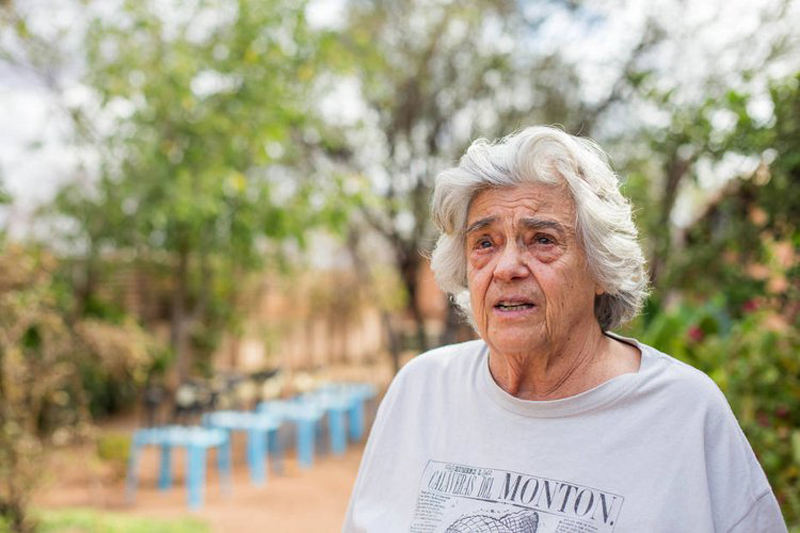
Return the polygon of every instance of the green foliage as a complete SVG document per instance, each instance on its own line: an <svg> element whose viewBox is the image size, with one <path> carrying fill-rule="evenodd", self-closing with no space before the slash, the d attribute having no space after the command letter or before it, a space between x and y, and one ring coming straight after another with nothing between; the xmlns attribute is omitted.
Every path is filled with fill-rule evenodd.
<svg viewBox="0 0 800 533"><path fill-rule="evenodd" d="M664 285L699 297L725 286L728 311L735 319L749 302L767 297L772 299L770 304L792 323L797 324L799 311L794 303L800 295L799 274L796 257L800 248L800 156L800 95L798 75L772 85L770 93L774 110L774 120L757 123L748 113L751 96L729 92L724 103L737 118L735 129L718 145L722 154L740 154L760 159L760 164L754 173L730 181L725 188L710 201L697 221L685 232L684 247L681 254L673 254L672 268Z"/></svg>
<svg viewBox="0 0 800 533"><path fill-rule="evenodd" d="M773 83L770 88L770 96L773 107L773 120L763 124L755 123L746 113L748 102L743 102L733 109L738 110L739 122L729 142L729 149L761 155L769 167L753 177L758 187L756 202L767 212L767 218L764 222L764 227L775 233L776 238L793 238L795 246L798 246L797 234L800 217L800 143L800 72L793 76ZM775 161L769 161L773 156Z"/></svg>
<svg viewBox="0 0 800 533"><path fill-rule="evenodd" d="M97 438L97 457L112 467L115 478L119 479L123 479L127 471L131 445L131 437L129 433L112 432L104 433Z"/></svg>
<svg viewBox="0 0 800 533"><path fill-rule="evenodd" d="M60 304L53 275L58 268L57 262L48 252L4 244L0 249L0 512L15 530L24 530L31 526L26 516L26 506L41 473L44 455L49 447L66 442L71 438L86 436L90 425L91 385L84 381L86 368L91 368L118 383L141 381L159 344L134 323L112 324L94 319L76 321Z"/></svg>
<svg viewBox="0 0 800 533"><path fill-rule="evenodd" d="M310 65L310 44L300 7L287 2L205 2L192 9L179 2L171 2L174 20L167 21L153 2L129 2L115 20L95 19L88 38L89 81L106 107L124 105L130 107L130 115L103 141L115 157L106 162L107 175L99 186L103 222L122 220L127 239L113 231L113 242L118 246L129 243L146 248L216 252L247 266L258 260L255 238L261 235L278 238L299 235L304 227L293 208L302 209L306 206L293 204L302 194L287 200L274 198L274 181L267 176L267 166L275 162L273 153L291 150L290 135L306 121L303 109L306 87L296 81ZM201 38L190 34L194 18L213 14L217 19L210 31Z"/></svg>
<svg viewBox="0 0 800 533"><path fill-rule="evenodd" d="M0 512L15 530L25 530L28 526L25 510L31 491L37 480L44 448L41 439L42 434L64 424L74 425L81 421L82 405L68 413L62 408L81 392L70 388L74 370L69 361L74 352L75 342L50 293L50 273L53 268L52 258L47 254L29 253L22 249L3 246L0 250L0 496Z"/></svg>
<svg viewBox="0 0 800 533"><path fill-rule="evenodd" d="M129 434L125 433L105 433L98 438L97 447L97 452L99 459L107 461L116 461L124 463L128 461L131 445L131 438Z"/></svg>

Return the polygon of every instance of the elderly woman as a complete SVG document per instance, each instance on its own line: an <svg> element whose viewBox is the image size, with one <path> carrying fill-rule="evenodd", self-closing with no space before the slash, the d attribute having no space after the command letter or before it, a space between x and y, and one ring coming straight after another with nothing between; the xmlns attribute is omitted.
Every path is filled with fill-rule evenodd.
<svg viewBox="0 0 800 533"><path fill-rule="evenodd" d="M742 532L777 532L786 530L775 498L765 476L721 392L706 375L646 345L609 332L636 315L646 295L645 264L628 202L620 193L618 179L595 144L551 128L535 126L493 144L476 140L457 166L438 175L432 205L434 220L441 233L431 260L439 285L454 298L479 334L480 340L442 347L415 358L396 377L382 403L365 452L344 525L344 532Z"/></svg>

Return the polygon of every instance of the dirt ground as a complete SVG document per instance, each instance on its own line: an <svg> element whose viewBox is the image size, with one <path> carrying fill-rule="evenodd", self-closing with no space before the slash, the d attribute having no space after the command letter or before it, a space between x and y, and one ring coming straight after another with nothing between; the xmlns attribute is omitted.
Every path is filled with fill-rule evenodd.
<svg viewBox="0 0 800 533"><path fill-rule="evenodd" d="M340 531L366 440L366 433L361 443L350 444L345 455L337 456L329 453L315 456L315 461L311 469L301 469L296 460L293 445L287 446L283 473L276 473L270 468L267 481L262 487L251 484L245 457L246 440L244 434L234 433L232 444L232 480L230 493L225 493L218 474L215 451L207 454L205 501L200 511L189 511L187 503L187 492L184 484L186 451L177 447L173 452L173 487L167 492L157 489L159 450L153 447L145 448L140 460L138 489L133 503L126 501L125 480L125 465L121 460L115 464L99 460L95 445L87 445L61 449L50 455L45 482L33 500L34 507L53 509L78 507L125 513L142 517L172 519L190 516L208 523L212 531L244 533L259 531L302 533L323 533ZM376 367L332 369L328 375L335 380L373 382L382 394L393 375L387 363ZM131 415L101 424L99 431L131 435L142 417ZM381 394L368 405L365 422L368 429L373 419Z"/></svg>
<svg viewBox="0 0 800 533"><path fill-rule="evenodd" d="M335 532L340 530L363 450L363 444L351 445L344 456L327 454L315 457L315 464L309 469L300 469L292 452L287 452L282 475L270 471L266 484L260 487L251 484L246 466L244 438L236 435L233 442L233 474L230 494L224 494L217 471L215 453L209 452L204 506L198 511L190 511L187 506L187 492L184 484L185 454L177 449L173 461L173 487L166 493L157 489L158 449L146 448L142 456L138 489L133 503L126 502L124 475L99 461L90 447L72 448L54 454L50 465L48 479L35 501L35 506L46 508L83 507L133 514L137 516L167 519L192 516L208 523L214 531L243 533L252 531L305 532Z"/></svg>

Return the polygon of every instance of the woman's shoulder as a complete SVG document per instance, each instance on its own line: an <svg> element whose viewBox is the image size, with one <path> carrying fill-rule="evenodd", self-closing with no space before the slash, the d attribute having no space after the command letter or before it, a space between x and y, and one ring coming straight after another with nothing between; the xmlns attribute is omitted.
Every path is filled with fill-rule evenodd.
<svg viewBox="0 0 800 533"><path fill-rule="evenodd" d="M476 363L483 353L486 346L482 340L473 340L460 343L447 345L435 348L416 356L403 366L398 374L398 378L405 375L415 376L452 371Z"/></svg>
<svg viewBox="0 0 800 533"><path fill-rule="evenodd" d="M417 408L426 409L419 403L442 397L442 393L452 387L465 387L485 350L485 344L481 341L477 340L439 347L428 351L413 358L402 367L390 384L383 401L386 410L393 410L393 406L402 405L402 412L412 412Z"/></svg>
<svg viewBox="0 0 800 533"><path fill-rule="evenodd" d="M486 345L482 340L474 340L461 343L442 346L423 353L413 358L404 365L393 379L387 394L398 394L407 389L412 389L416 390L429 384L441 386L452 381L458 381L463 379L475 368L484 353Z"/></svg>
<svg viewBox="0 0 800 533"><path fill-rule="evenodd" d="M680 404L689 404L697 408L703 407L719 414L732 415L727 399L719 387L707 374L691 365L652 347L637 341L637 345L642 353L642 367L645 378L645 386L664 393Z"/></svg>

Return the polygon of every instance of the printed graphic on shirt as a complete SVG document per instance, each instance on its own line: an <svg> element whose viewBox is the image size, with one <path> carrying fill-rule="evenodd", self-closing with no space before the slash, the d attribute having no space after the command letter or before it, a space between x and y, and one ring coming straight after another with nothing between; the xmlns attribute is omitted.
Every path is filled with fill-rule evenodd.
<svg viewBox="0 0 800 533"><path fill-rule="evenodd" d="M494 533L498 532L529 533L537 533L538 529L538 514L533 511L521 511L516 513L512 513L505 515L499 519L484 515L468 515L456 521L447 528L446 533Z"/></svg>
<svg viewBox="0 0 800 533"><path fill-rule="evenodd" d="M410 529L410 533L613 533L624 501L622 496L606 491L573 483L505 470L469 466L430 460L426 465L421 480L414 517Z"/></svg>

